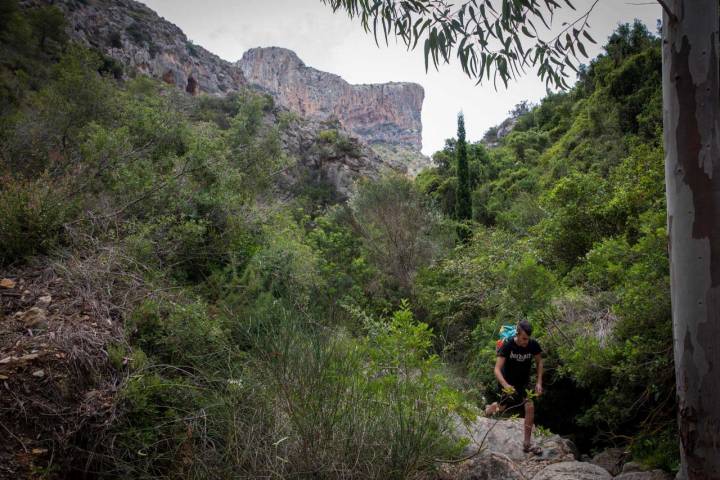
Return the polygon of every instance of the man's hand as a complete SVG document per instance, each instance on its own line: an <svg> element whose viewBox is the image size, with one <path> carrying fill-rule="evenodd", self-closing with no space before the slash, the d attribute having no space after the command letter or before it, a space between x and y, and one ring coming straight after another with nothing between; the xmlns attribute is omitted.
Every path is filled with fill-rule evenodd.
<svg viewBox="0 0 720 480"><path fill-rule="evenodd" d="M535 387L535 391L537 395L537 396L541 396L543 393L543 389L542 384L538 383L537 383Z"/></svg>
<svg viewBox="0 0 720 480"><path fill-rule="evenodd" d="M516 392L515 388L512 385L508 384L503 388L503 393L507 394L508 395L514 395Z"/></svg>

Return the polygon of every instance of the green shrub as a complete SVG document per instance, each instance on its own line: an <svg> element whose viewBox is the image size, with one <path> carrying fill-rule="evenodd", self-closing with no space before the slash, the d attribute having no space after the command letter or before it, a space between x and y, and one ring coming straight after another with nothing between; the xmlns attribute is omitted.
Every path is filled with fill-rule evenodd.
<svg viewBox="0 0 720 480"><path fill-rule="evenodd" d="M450 244L453 239L449 227L449 223L444 221L440 214L411 181L399 175L387 175L379 180L361 182L349 203L354 219L353 224L356 234L361 238L369 258L379 271L383 272L387 277L390 288L397 288L401 294L409 294L415 274L422 266L430 264L442 248Z"/></svg>
<svg viewBox="0 0 720 480"><path fill-rule="evenodd" d="M226 133L226 142L229 148L229 156L235 167L243 174L245 191L252 193L263 190L269 185L273 175L284 167L290 162L282 148L279 128L267 121L266 116L273 110L274 100L268 95L261 95L248 91L242 91L238 97L238 112L230 121L229 127Z"/></svg>
<svg viewBox="0 0 720 480"><path fill-rule="evenodd" d="M134 21L126 27L125 31L136 44L141 46L150 43L152 39L151 35L147 31L139 22Z"/></svg>
<svg viewBox="0 0 720 480"><path fill-rule="evenodd" d="M376 280L379 273L376 267L369 262L360 239L354 235L350 223L349 213L345 207L332 208L324 215L314 219L312 228L308 233L308 241L317 252L321 277L326 280L325 286L318 291L318 300L321 300L332 323L338 323L347 318L345 308L341 305L354 305L371 312L379 312L390 309L391 305L384 292L377 284Z"/></svg>
<svg viewBox="0 0 720 480"><path fill-rule="evenodd" d="M406 304L388 320L370 321L368 339L359 341L342 334L327 332L270 303L264 313L258 312L253 325L246 327L245 343L254 344L257 366L267 389L272 392L277 406L276 421L284 420L283 441L276 453L284 459L284 475L309 471L322 478L407 478L432 468L435 458L449 458L458 453L458 446L449 439L450 413L466 411L460 395L449 387L446 379L438 371L438 358L428 353L433 337L426 324L415 323Z"/></svg>
<svg viewBox="0 0 720 480"><path fill-rule="evenodd" d="M328 158L338 156L347 155L353 157L359 157L361 153L359 144L355 139L351 138L335 129L327 129L318 131L317 140L321 148L321 155Z"/></svg>
<svg viewBox="0 0 720 480"><path fill-rule="evenodd" d="M608 194L608 185L603 179L595 175L578 174L567 175L557 182L553 188L544 195L543 202L548 214L539 224L532 229L532 233L536 234L545 260L555 265L562 271L577 264L591 248L593 244L603 237L614 233L614 226L607 222L604 212Z"/></svg>
<svg viewBox="0 0 720 480"><path fill-rule="evenodd" d="M102 64L102 59L98 54L76 46L69 46L58 63L51 66L51 78L44 82L38 92L28 92L25 107L14 114L3 119L2 141L0 145L5 162L5 168L10 168L13 173L22 173L28 176L37 176L46 170L52 171L54 175L71 170L78 165L74 157L85 126L92 122L107 124L117 116L115 100L118 96L113 93L111 81L100 76L98 70Z"/></svg>
<svg viewBox="0 0 720 480"><path fill-rule="evenodd" d="M194 44L195 43L191 40L187 40L186 43L186 47L189 54L193 57L198 57L199 53L198 46Z"/></svg>
<svg viewBox="0 0 720 480"><path fill-rule="evenodd" d="M279 218L266 227L264 238L264 244L249 261L242 279L244 293L241 301L250 305L259 294L266 293L275 298L290 302L295 308L305 311L312 307L320 291L324 290L327 281L320 276L317 254L304 241L304 233L288 218Z"/></svg>
<svg viewBox="0 0 720 480"><path fill-rule="evenodd" d="M147 301L136 309L129 318L127 328L131 343L159 363L180 366L189 366L211 370L217 355L226 355L229 349L227 332L223 327L222 318L209 312L208 306L199 301L183 304L178 304L167 301Z"/></svg>
<svg viewBox="0 0 720 480"><path fill-rule="evenodd" d="M42 177L35 180L27 180L6 176L0 178L0 265L5 265L23 260L27 256L47 252L59 243L63 238L63 224L73 218L77 209L77 203L69 199L68 192L60 185L54 184L48 177Z"/></svg>
<svg viewBox="0 0 720 480"><path fill-rule="evenodd" d="M51 47L51 42L53 48L63 47L67 40L67 36L65 32L66 21L62 12L57 6L53 5L31 8L27 13L27 17L33 29L38 41L38 46L41 51L48 51Z"/></svg>

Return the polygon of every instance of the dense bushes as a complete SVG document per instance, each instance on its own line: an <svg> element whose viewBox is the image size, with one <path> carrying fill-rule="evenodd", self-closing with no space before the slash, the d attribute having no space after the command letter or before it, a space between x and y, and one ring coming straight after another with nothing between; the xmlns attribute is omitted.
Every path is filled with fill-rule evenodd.
<svg viewBox="0 0 720 480"><path fill-rule="evenodd" d="M449 438L451 412L462 414L469 410L441 373L438 357L429 353L432 335L427 326L414 321L406 305L389 319L365 319L366 338L357 338L321 326L295 312L287 303L260 296L246 318L220 317L198 302L183 305L152 302L142 306L133 314L131 343L135 346L129 365L129 375L121 395L122 418L114 427L111 453L119 460L113 467L123 474L141 478L170 474L193 478L211 475L216 478L269 476L275 478L309 473L321 478L407 478L419 470L432 469L435 458L452 458L460 447Z"/></svg>
<svg viewBox="0 0 720 480"><path fill-rule="evenodd" d="M376 182L363 182L357 188L357 192L349 203L353 216L353 225L375 265L388 276L392 288L397 288L404 296L410 293L414 277L419 268L430 263L450 237L447 227L432 206L408 179L397 175L393 175Z"/></svg>
<svg viewBox="0 0 720 480"><path fill-rule="evenodd" d="M63 238L64 224L73 218L78 206L69 198L69 192L61 185L55 184L46 177L30 180L16 180L7 176L0 178L0 247L0 267L15 262L29 255L47 252Z"/></svg>
<svg viewBox="0 0 720 480"><path fill-rule="evenodd" d="M563 433L573 430L583 450L628 443L636 457L656 466L674 467L674 406L667 263L665 254L657 41L640 26L621 28L600 57L584 70L577 88L516 109L514 130L491 149L479 143L467 145L467 181L472 191L473 237L459 246L453 229L458 184L454 140L433 156L437 167L422 172L415 182L395 174L360 183L347 205L330 205L339 199L320 181L308 185L302 197L278 202L273 179L291 163L282 146L283 131L298 120L277 111L270 97L245 90L224 98L191 97L145 77L121 83L106 58L68 43L59 33L56 9L21 11L14 2L2 2L0 85L3 103L0 113L0 265L19 264L36 254L52 257L58 248L80 259L102 249L123 260L104 267L108 274L133 280L114 283L112 295L128 299L115 314L126 335L108 350L109 359L124 378L115 395L116 414L97 438L98 451L70 463L116 478L213 478L313 476L319 478L410 478L433 469L435 459L453 457L460 447L449 438L451 414L471 412L438 356L461 365L482 402L491 385L496 327L525 316L533 322L547 354L547 400L539 399L538 420ZM330 123L312 142L322 162L336 155L356 155L358 145ZM133 42L151 42L133 23L125 33Z"/></svg>
<svg viewBox="0 0 720 480"><path fill-rule="evenodd" d="M39 85L2 79L3 92L14 100L1 111L0 265L52 261L56 249L66 258L82 258L102 249L123 261L110 265L97 258L103 274L132 279L112 284L112 297L126 299L113 313L125 336L108 348L108 359L123 379L114 392L113 415L101 428L77 436L96 446L91 454L78 446L66 464L112 478L283 478L300 474L320 478L408 478L433 469L436 458L453 458L459 448L449 436L451 414L467 412L464 397L451 386L433 349L434 335L427 325L416 321L401 297L410 295L415 274L446 246L451 234L428 200L407 178L393 177L362 185L349 208L276 201L274 178L290 164L281 144L282 131L295 121L277 112L270 97L245 90L222 99L190 96L146 77L120 82L106 58L70 43L61 53L56 48L64 39L52 30L58 12L12 9L12 21L0 25L0 35L22 28L39 37L35 47L14 48L15 72L39 59L48 62ZM319 132L312 148L327 149L328 155L357 154L358 145L333 127ZM152 43L134 23L124 32L133 42Z"/></svg>
<svg viewBox="0 0 720 480"><path fill-rule="evenodd" d="M484 386L493 385L494 340L498 325L526 317L534 323L546 352L546 395L538 401L538 421L556 431L572 434L583 451L610 445L628 445L637 459L669 469L677 468L674 389L668 267L665 243L664 177L661 132L659 41L638 22L620 27L606 47L606 51L581 72L579 84L569 92L549 95L538 105L516 114L514 130L501 140L493 133L499 145L487 152L473 196L474 219L486 226L479 226L470 245L451 253L419 275L415 287L425 320L437 327L445 350L464 361L472 377ZM443 202L443 185L451 185L455 174L450 163L454 142L448 141L445 149L434 156L438 168L422 173L417 182L425 192Z"/></svg>

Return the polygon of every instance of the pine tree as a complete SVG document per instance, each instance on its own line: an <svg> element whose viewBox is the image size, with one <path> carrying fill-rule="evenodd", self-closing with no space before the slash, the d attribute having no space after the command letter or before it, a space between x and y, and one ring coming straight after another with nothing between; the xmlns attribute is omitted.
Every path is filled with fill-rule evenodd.
<svg viewBox="0 0 720 480"><path fill-rule="evenodd" d="M456 153L457 157L457 177L458 183L456 193L456 216L459 221L465 221L471 219L472 215L472 210L470 192L470 183L466 141L465 136L464 116L461 111L458 115L458 123Z"/></svg>

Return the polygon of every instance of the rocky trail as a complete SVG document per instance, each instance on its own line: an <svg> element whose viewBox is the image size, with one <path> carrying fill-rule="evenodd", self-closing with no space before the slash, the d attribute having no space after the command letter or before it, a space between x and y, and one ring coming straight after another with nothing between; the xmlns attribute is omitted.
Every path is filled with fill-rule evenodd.
<svg viewBox="0 0 720 480"><path fill-rule="evenodd" d="M591 458L578 459L578 452L572 442L555 434L534 433L533 440L542 450L542 455L537 455L523 452L522 444L523 434L523 420L519 418L510 419L478 417L473 421L468 423L457 422L455 429L456 435L471 440L464 452L465 462L443 466L440 477L443 480L606 480L612 479L625 480L671 480L673 476L660 470L644 470L640 464L633 462L625 462L627 456L622 449L609 449Z"/></svg>

